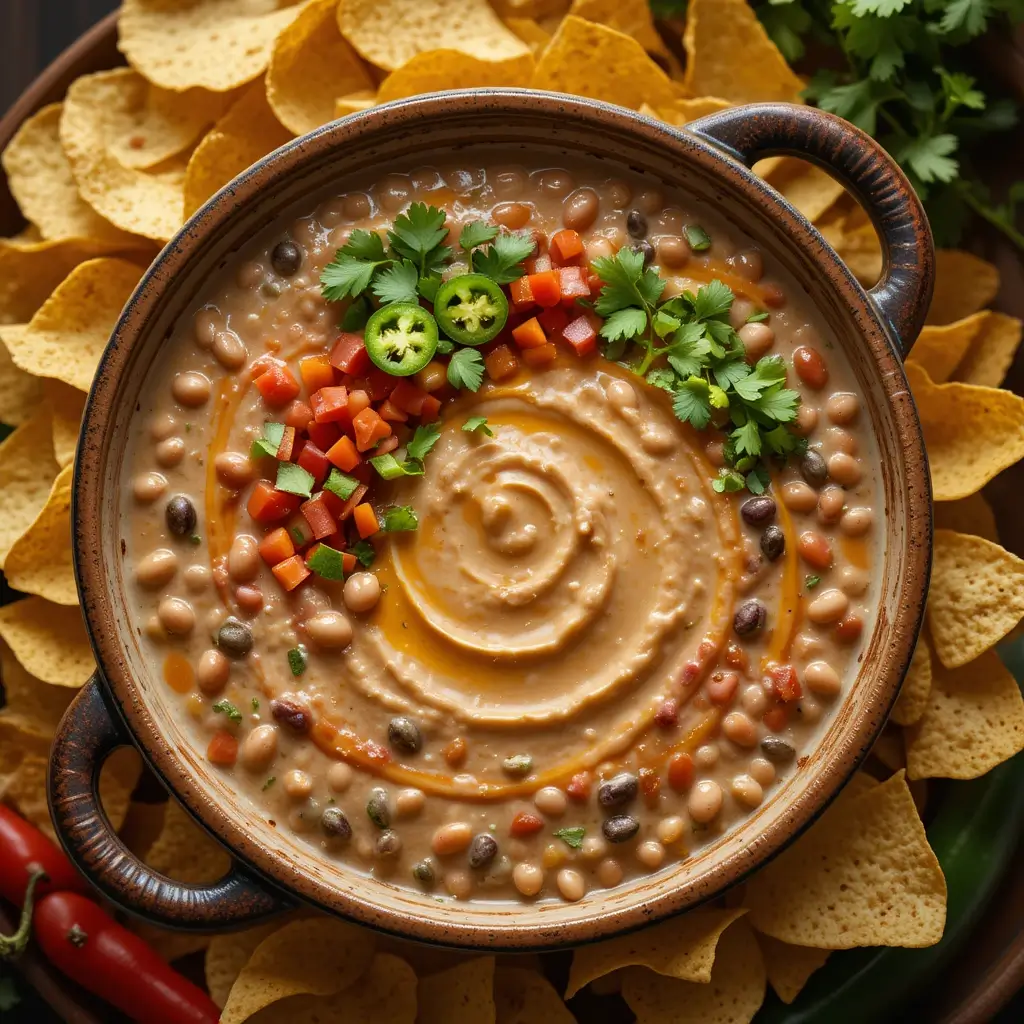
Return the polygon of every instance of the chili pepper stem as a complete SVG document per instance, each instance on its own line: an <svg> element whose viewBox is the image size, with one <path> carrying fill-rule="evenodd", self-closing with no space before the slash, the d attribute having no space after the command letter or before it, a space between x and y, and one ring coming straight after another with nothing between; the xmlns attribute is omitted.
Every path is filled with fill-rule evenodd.
<svg viewBox="0 0 1024 1024"><path fill-rule="evenodd" d="M18 927L14 934L9 936L0 935L0 959L7 961L12 961L18 958L24 951L30 939L35 891L36 886L41 881L49 879L45 871L39 870L34 870L29 879Z"/></svg>

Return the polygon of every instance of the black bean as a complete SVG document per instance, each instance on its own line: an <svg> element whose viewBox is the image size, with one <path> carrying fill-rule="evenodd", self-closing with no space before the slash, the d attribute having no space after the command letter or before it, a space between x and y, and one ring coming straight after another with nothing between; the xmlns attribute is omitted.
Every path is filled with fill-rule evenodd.
<svg viewBox="0 0 1024 1024"><path fill-rule="evenodd" d="M482 868L488 866L494 859L498 852L498 843L489 833L480 833L473 839L469 849L469 864L471 868Z"/></svg>
<svg viewBox="0 0 1024 1024"><path fill-rule="evenodd" d="M806 482L815 489L819 489L828 481L828 468L825 460L819 452L810 448L802 457L800 461L800 472Z"/></svg>
<svg viewBox="0 0 1024 1024"><path fill-rule="evenodd" d="M400 852L402 848L402 844L401 839L397 832L390 830L386 830L376 839L375 846L375 851L378 856L385 857L397 856Z"/></svg>
<svg viewBox="0 0 1024 1024"><path fill-rule="evenodd" d="M352 835L352 828L344 812L339 807L329 806L323 811L320 821L321 829L327 836L344 840L350 839Z"/></svg>
<svg viewBox="0 0 1024 1024"><path fill-rule="evenodd" d="M277 244L272 251L271 260L274 270L282 276L289 277L295 274L299 269L302 263L302 251L294 242L286 240Z"/></svg>
<svg viewBox="0 0 1024 1024"><path fill-rule="evenodd" d="M648 224L646 218L642 212L637 209L631 209L628 213L626 219L626 229L630 236L636 239L643 239L647 235L648 229Z"/></svg>
<svg viewBox="0 0 1024 1024"><path fill-rule="evenodd" d="M635 252L640 253L643 257L643 267L646 268L654 261L656 253L654 247L647 240L640 240L629 247Z"/></svg>
<svg viewBox="0 0 1024 1024"><path fill-rule="evenodd" d="M769 525L763 532L760 539L760 547L762 552L769 561L775 561L784 553L786 544L785 532L778 525Z"/></svg>
<svg viewBox="0 0 1024 1024"><path fill-rule="evenodd" d="M740 506L740 514L747 523L752 526L759 526L769 523L775 518L777 509L775 500L769 496L763 495L748 499Z"/></svg>
<svg viewBox="0 0 1024 1024"><path fill-rule="evenodd" d="M378 828L387 829L391 822L391 812L388 801L388 795L386 790L380 787L375 787L370 793L366 806L368 817Z"/></svg>
<svg viewBox="0 0 1024 1024"><path fill-rule="evenodd" d="M188 536L194 533L197 520L197 514L193 503L187 496L178 494L171 498L167 503L165 516L168 527L172 533L178 536Z"/></svg>
<svg viewBox="0 0 1024 1024"><path fill-rule="evenodd" d="M309 710L296 702L282 698L271 700L270 707L272 717L279 723L298 735L303 735L310 731L312 724L312 717Z"/></svg>
<svg viewBox="0 0 1024 1024"><path fill-rule="evenodd" d="M767 615L764 605L756 599L752 599L745 602L738 608L734 616L733 628L738 636L749 636L760 632L765 626Z"/></svg>
<svg viewBox="0 0 1024 1024"><path fill-rule="evenodd" d="M242 658L249 654L253 646L253 639L251 630L248 625L230 617L220 627L217 633L217 646L228 656L234 658Z"/></svg>
<svg viewBox="0 0 1024 1024"><path fill-rule="evenodd" d="M631 802L636 797L638 789L638 782L637 777L629 773L623 772L600 785L598 792L598 802L603 807L609 808L623 806Z"/></svg>
<svg viewBox="0 0 1024 1024"><path fill-rule="evenodd" d="M397 716L390 721L388 728L388 736L390 744L397 750L407 753L416 753L422 748L422 734L417 724L410 718L403 716Z"/></svg>
<svg viewBox="0 0 1024 1024"><path fill-rule="evenodd" d="M769 736L763 739L760 744L761 751L768 760L776 764L784 764L793 760L796 755L795 749L788 743L777 737Z"/></svg>
<svg viewBox="0 0 1024 1024"><path fill-rule="evenodd" d="M636 818L630 815L617 815L605 820L602 825L602 830L605 837L609 842L618 843L627 841L635 836L639 830L640 824Z"/></svg>
<svg viewBox="0 0 1024 1024"><path fill-rule="evenodd" d="M413 877L422 884L426 886L432 886L435 881L435 870L432 862L428 859L424 859L416 864L412 869Z"/></svg>

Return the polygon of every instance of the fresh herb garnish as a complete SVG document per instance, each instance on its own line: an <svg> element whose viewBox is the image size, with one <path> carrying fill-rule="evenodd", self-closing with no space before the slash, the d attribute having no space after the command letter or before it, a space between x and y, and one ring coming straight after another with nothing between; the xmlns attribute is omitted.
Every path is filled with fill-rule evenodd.
<svg viewBox="0 0 1024 1024"><path fill-rule="evenodd" d="M414 459L422 463L441 436L441 427L439 423L435 422L427 424L422 424L417 427L412 438L405 447L410 459Z"/></svg>
<svg viewBox="0 0 1024 1024"><path fill-rule="evenodd" d="M226 699L222 699L212 705L212 711L226 715L230 721L237 723L241 723L243 719L242 714L234 704Z"/></svg>
<svg viewBox="0 0 1024 1024"><path fill-rule="evenodd" d="M277 490L293 494L307 499L311 497L312 490L315 485L315 478L308 471L294 463L282 462L278 464L275 486Z"/></svg>
<svg viewBox="0 0 1024 1024"><path fill-rule="evenodd" d="M479 432L489 436L493 436L493 432L487 424L487 418L482 416L476 416L468 419L463 425L461 429L465 432Z"/></svg>
<svg viewBox="0 0 1024 1024"><path fill-rule="evenodd" d="M196 546L200 545L202 543L202 539L200 535L196 534L192 534L189 538L190 543Z"/></svg>
<svg viewBox="0 0 1024 1024"><path fill-rule="evenodd" d="M267 791L276 781L276 776L269 776L265 782L262 787L262 791Z"/></svg>
<svg viewBox="0 0 1024 1024"><path fill-rule="evenodd" d="M448 233L445 227L446 214L443 210L421 203L412 203L405 213L396 216L393 227L387 232L392 251L399 257L413 262L420 277L440 272L453 255L451 248L443 244Z"/></svg>
<svg viewBox="0 0 1024 1024"><path fill-rule="evenodd" d="M272 422L265 422L262 435L251 444L251 457L256 458L268 457L276 458L285 430L285 424Z"/></svg>
<svg viewBox="0 0 1024 1024"><path fill-rule="evenodd" d="M804 582L806 590L811 590L818 586L821 581L821 577L817 575L807 575Z"/></svg>
<svg viewBox="0 0 1024 1024"><path fill-rule="evenodd" d="M746 323L754 323L766 321L769 317L769 313L766 311L756 311L746 318Z"/></svg>
<svg viewBox="0 0 1024 1024"><path fill-rule="evenodd" d="M454 388L464 388L475 392L480 388L483 378L484 361L481 355L475 348L463 348L453 353L447 368L447 378Z"/></svg>
<svg viewBox="0 0 1024 1024"><path fill-rule="evenodd" d="M383 515L383 519L381 527L382 531L387 533L415 531L418 526L418 518L412 506L397 506L386 510Z"/></svg>
<svg viewBox="0 0 1024 1024"><path fill-rule="evenodd" d="M380 302L384 304L395 302L418 302L418 286L420 278L415 265L407 259L400 263L396 263L376 275L371 286L373 293Z"/></svg>
<svg viewBox="0 0 1024 1024"><path fill-rule="evenodd" d="M581 826L561 828L553 833L571 848L576 849L581 848L585 834L585 827Z"/></svg>
<svg viewBox="0 0 1024 1024"><path fill-rule="evenodd" d="M498 234L498 228L483 221L471 221L464 226L459 238L459 244L461 248L467 251L494 240Z"/></svg>
<svg viewBox="0 0 1024 1024"><path fill-rule="evenodd" d="M351 547L350 552L364 568L369 568L374 562L376 555L376 550L370 540L361 540Z"/></svg>
<svg viewBox="0 0 1024 1024"><path fill-rule="evenodd" d="M254 712L258 711L260 707L260 702L258 698L254 697L251 700L251 707Z"/></svg>
<svg viewBox="0 0 1024 1024"><path fill-rule="evenodd" d="M287 653L287 657L289 668L293 676L297 677L302 675L306 669L307 665L307 655L305 650L301 645L291 649Z"/></svg>
<svg viewBox="0 0 1024 1024"><path fill-rule="evenodd" d="M712 243L709 234L699 225L688 225L685 229L685 233L690 249L698 252L708 250Z"/></svg>
<svg viewBox="0 0 1024 1024"><path fill-rule="evenodd" d="M524 272L522 262L532 255L537 246L531 233L524 232L507 232L496 235L492 244L485 249L479 249L473 252L472 259L473 269L500 284L508 284L523 276Z"/></svg>
<svg viewBox="0 0 1024 1024"><path fill-rule="evenodd" d="M312 554L306 561L307 567L323 579L332 580L340 580L344 579L343 562L343 553L323 543L318 543Z"/></svg>
<svg viewBox="0 0 1024 1024"><path fill-rule="evenodd" d="M332 468L329 475L323 485L324 488L343 500L348 500L361 484L356 478L343 473L336 468Z"/></svg>
<svg viewBox="0 0 1024 1024"><path fill-rule="evenodd" d="M423 475L424 470L422 462L414 459L410 459L399 462L393 454L388 453L368 459L370 463L382 479L389 481L405 476L416 476Z"/></svg>

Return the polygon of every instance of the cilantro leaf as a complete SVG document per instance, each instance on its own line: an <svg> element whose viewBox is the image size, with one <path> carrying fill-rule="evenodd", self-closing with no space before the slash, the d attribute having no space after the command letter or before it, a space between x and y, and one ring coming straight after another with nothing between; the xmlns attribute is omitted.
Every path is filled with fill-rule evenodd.
<svg viewBox="0 0 1024 1024"><path fill-rule="evenodd" d="M435 423L417 425L412 439L408 442L406 449L408 456L421 462L425 460L427 455L438 441L441 435L441 424Z"/></svg>
<svg viewBox="0 0 1024 1024"><path fill-rule="evenodd" d="M524 271L520 264L532 255L537 245L531 233L524 232L502 232L495 237L493 243L485 249L473 250L472 261L474 270L490 278L499 284L508 284L523 276Z"/></svg>
<svg viewBox="0 0 1024 1024"><path fill-rule="evenodd" d="M421 476L425 472L422 463L414 458L399 462L391 452L386 454L369 458L369 462L382 479L390 481L403 476Z"/></svg>
<svg viewBox="0 0 1024 1024"><path fill-rule="evenodd" d="M848 0L847 5L853 14L862 18L868 15L875 15L885 18L898 13L913 0Z"/></svg>
<svg viewBox="0 0 1024 1024"><path fill-rule="evenodd" d="M630 338L643 334L646 329L648 321L647 312L643 309L632 307L617 310L607 317L599 332L601 336L611 341Z"/></svg>
<svg viewBox="0 0 1024 1024"><path fill-rule="evenodd" d="M720 280L716 278L698 290L694 303L694 316L700 320L707 320L728 314L735 297L731 289Z"/></svg>
<svg viewBox="0 0 1024 1024"><path fill-rule="evenodd" d="M435 301L437 292L442 282L442 278L440 274L436 273L432 273L428 275L420 277L418 281L417 288L418 294L432 303Z"/></svg>
<svg viewBox="0 0 1024 1024"><path fill-rule="evenodd" d="M584 836L586 831L584 826L575 826L560 829L554 832L554 835L559 838L570 847L574 849L578 849L582 847Z"/></svg>
<svg viewBox="0 0 1024 1024"><path fill-rule="evenodd" d="M211 705L211 710L216 713L222 713L231 721L235 723L240 723L243 719L242 713L239 710L232 702L226 699L222 699Z"/></svg>
<svg viewBox="0 0 1024 1024"><path fill-rule="evenodd" d="M745 454L753 456L760 455L762 448L760 429L754 420L750 419L744 424L738 427L730 433L737 454L741 455Z"/></svg>
<svg viewBox="0 0 1024 1024"><path fill-rule="evenodd" d="M365 297L360 297L351 302L346 310L339 329L346 332L359 332L364 328L372 312L370 305Z"/></svg>
<svg viewBox="0 0 1024 1024"><path fill-rule="evenodd" d="M376 550L371 542L367 539L363 539L353 545L350 551L364 568L369 568L374 562L376 555Z"/></svg>
<svg viewBox="0 0 1024 1024"><path fill-rule="evenodd" d="M660 338L665 338L681 327L682 323L678 318L668 313L662 308L655 315L652 324L655 334Z"/></svg>
<svg viewBox="0 0 1024 1024"><path fill-rule="evenodd" d="M498 235L498 228L483 221L470 221L464 226L459 238L459 244L461 248L467 251L493 240Z"/></svg>
<svg viewBox="0 0 1024 1024"><path fill-rule="evenodd" d="M734 386L738 395L746 401L756 402L765 390L785 380L786 374L785 364L780 356L766 356L759 360L754 369L736 380Z"/></svg>
<svg viewBox="0 0 1024 1024"><path fill-rule="evenodd" d="M448 366L447 375L448 381L456 388L464 388L476 392L482 384L484 364L481 354L475 348L463 348L453 353Z"/></svg>
<svg viewBox="0 0 1024 1024"><path fill-rule="evenodd" d="M721 469L718 477L712 481L712 488L719 493L734 493L743 490L746 484L744 476L733 470L724 469Z"/></svg>
<svg viewBox="0 0 1024 1024"><path fill-rule="evenodd" d="M921 181L926 183L935 181L950 182L956 177L960 163L949 155L957 151L959 143L955 135L945 133L931 136L925 135L910 140L897 150L895 154L900 163L906 164Z"/></svg>
<svg viewBox="0 0 1024 1024"><path fill-rule="evenodd" d="M783 423L791 422L795 418L797 409L800 402L800 396L798 392L776 385L764 392L752 406L759 412L773 420Z"/></svg>
<svg viewBox="0 0 1024 1024"><path fill-rule="evenodd" d="M658 368L648 372L645 379L650 385L664 390L674 394L676 379L675 374L670 370L662 368Z"/></svg>
<svg viewBox="0 0 1024 1024"><path fill-rule="evenodd" d="M407 259L397 263L377 274L372 283L371 289L376 297L384 304L395 302L416 302L418 298L417 290L419 282L419 276L415 265Z"/></svg>
<svg viewBox="0 0 1024 1024"><path fill-rule="evenodd" d="M696 376L692 376L683 382L675 393L673 401L673 411L677 418L683 422L688 422L698 430L704 429L711 420L710 389L706 381Z"/></svg>
<svg viewBox="0 0 1024 1024"><path fill-rule="evenodd" d="M320 276L322 296L328 301L339 301L350 296L354 298L362 293L369 287L375 271L386 261L370 261L353 257L339 252L333 261L324 266Z"/></svg>
<svg viewBox="0 0 1024 1024"><path fill-rule="evenodd" d="M770 485L771 479L766 469L761 464L757 464L745 477L745 486L752 494L759 495L764 493Z"/></svg>
<svg viewBox="0 0 1024 1024"><path fill-rule="evenodd" d="M479 432L488 436L493 436L493 432L487 424L487 418L479 415L468 419L462 426L462 431L472 433Z"/></svg>
<svg viewBox="0 0 1024 1024"><path fill-rule="evenodd" d="M713 362L712 367L712 372L718 386L726 390L732 387L740 394L740 385L751 373L750 369L743 356L735 355Z"/></svg>
<svg viewBox="0 0 1024 1024"><path fill-rule="evenodd" d="M310 498L315 479L312 474L299 465L288 462L280 462L278 465L275 486L277 490L297 495L298 497Z"/></svg>
<svg viewBox="0 0 1024 1024"><path fill-rule="evenodd" d="M345 244L338 251L338 255L344 255L355 259L373 262L382 262L387 259L382 239L379 234L363 229L354 229L349 236Z"/></svg>
<svg viewBox="0 0 1024 1024"><path fill-rule="evenodd" d="M418 518L412 506L399 506L385 510L382 521L382 532L405 532L417 530L418 525Z"/></svg>
<svg viewBox="0 0 1024 1024"><path fill-rule="evenodd" d="M388 232L388 238L392 251L400 258L410 260L418 269L421 276L440 271L452 256L451 248L442 244L447 237L446 214L443 210L419 202L411 204L406 212L397 216Z"/></svg>

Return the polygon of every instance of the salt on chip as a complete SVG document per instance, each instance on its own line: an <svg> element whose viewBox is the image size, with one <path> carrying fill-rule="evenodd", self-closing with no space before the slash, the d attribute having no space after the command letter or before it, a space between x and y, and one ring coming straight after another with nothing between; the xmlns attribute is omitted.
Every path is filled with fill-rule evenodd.
<svg viewBox="0 0 1024 1024"><path fill-rule="evenodd" d="M988 650L966 665L950 670L936 662L933 666L933 683L927 707L922 717L907 733L907 768L910 779L939 778L974 779L1020 752L1024 745L1024 704L1018 684L994 651Z"/></svg>
<svg viewBox="0 0 1024 1024"><path fill-rule="evenodd" d="M396 70L421 52L439 49L455 50L481 60L499 61L530 53L529 47L504 25L486 0L460 0L456 5L449 0L375 0L374 4L360 0L341 0L336 11L340 32L366 60L386 71Z"/></svg>
<svg viewBox="0 0 1024 1024"><path fill-rule="evenodd" d="M53 448L55 459L61 468L70 464L74 459L84 411L86 396L82 391L54 378L45 378L43 382L43 393L51 413Z"/></svg>
<svg viewBox="0 0 1024 1024"><path fill-rule="evenodd" d="M999 538L994 513L983 493L979 492L957 500L936 502L933 507L933 520L936 529L945 529L978 536L997 543Z"/></svg>
<svg viewBox="0 0 1024 1024"><path fill-rule="evenodd" d="M0 444L0 494L4 513L0 518L0 570L4 565L8 552L15 541L32 523L45 504L59 469L54 456L49 409L42 405ZM5 344L10 341L12 328L0 328L0 334Z"/></svg>
<svg viewBox="0 0 1024 1024"><path fill-rule="evenodd" d="M55 479L46 503L30 527L12 545L5 560L4 571L9 585L27 594L33 594L62 605L78 606L78 598L72 554L70 513L73 466L69 464L62 469Z"/></svg>
<svg viewBox="0 0 1024 1024"><path fill-rule="evenodd" d="M39 405L43 398L42 384L40 380L22 370L14 363L0 335L0 422L9 426L18 426L30 417Z"/></svg>
<svg viewBox="0 0 1024 1024"><path fill-rule="evenodd" d="M496 1012L493 988L495 969L495 957L477 957L447 970L421 978L418 983L417 998L418 1009L417 1024L451 1024L455 1021L471 1021L475 1024L495 1024Z"/></svg>
<svg viewBox="0 0 1024 1024"><path fill-rule="evenodd" d="M613 29L572 16L567 15L539 61L531 83L531 88L561 92L597 99L635 109L646 103L655 108L670 105L677 97L675 85L635 39Z"/></svg>
<svg viewBox="0 0 1024 1024"><path fill-rule="evenodd" d="M783 1003L791 1004L815 971L825 964L832 951L790 944L759 933L756 937L761 951L769 983Z"/></svg>
<svg viewBox="0 0 1024 1024"><path fill-rule="evenodd" d="M169 90L182 91L195 87L222 92L241 86L260 76L267 66L276 37L302 12L301 0L139 0L123 0L119 20L119 48L130 64L150 82Z"/></svg>
<svg viewBox="0 0 1024 1024"><path fill-rule="evenodd" d="M0 608L0 635L6 642L21 665L36 678L54 685L75 688L83 686L96 669L80 608L51 603L33 595Z"/></svg>
<svg viewBox="0 0 1024 1024"><path fill-rule="evenodd" d="M691 982L707 983L711 977L717 943L726 928L746 912L742 909L723 910L713 909L697 909L657 925L606 941L584 945L574 952L565 998L569 999L590 982L625 966L644 966L660 974Z"/></svg>
<svg viewBox="0 0 1024 1024"><path fill-rule="evenodd" d="M1000 313L989 311L983 330L973 340L970 347L955 373L955 379L980 386L1001 387L1020 345L1022 336L1022 323L1019 319Z"/></svg>
<svg viewBox="0 0 1024 1024"><path fill-rule="evenodd" d="M976 536L942 529L935 531L932 570L927 606L928 623L934 651L939 661L947 668L957 668L972 661L1003 638L1024 616L1024 561L995 543Z"/></svg>
<svg viewBox="0 0 1024 1024"><path fill-rule="evenodd" d="M423 93L448 89L480 87L506 87L528 84L535 69L535 61L530 53L519 55L500 61L488 61L476 59L458 51L442 49L421 53L392 73L381 84L375 102L382 103Z"/></svg>
<svg viewBox="0 0 1024 1024"><path fill-rule="evenodd" d="M376 92L362 91L337 98L334 107L334 118L339 119L368 109L377 104Z"/></svg>
<svg viewBox="0 0 1024 1024"><path fill-rule="evenodd" d="M932 670L931 655L927 644L923 637L919 637L910 665L899 695L891 713L891 721L900 726L909 726L918 721L926 709L932 686Z"/></svg>
<svg viewBox="0 0 1024 1024"><path fill-rule="evenodd" d="M683 981L653 973L642 967L630 967L623 972L622 996L642 1024L743 1024L753 1018L763 1001L766 989L766 971L756 939L748 924L742 919L730 925L720 939L710 982L703 984Z"/></svg>
<svg viewBox="0 0 1024 1024"><path fill-rule="evenodd" d="M540 971L510 967L500 967L495 970L493 994L496 1012L496 1024L575 1024L576 1018L565 1005L555 989Z"/></svg>
<svg viewBox="0 0 1024 1024"><path fill-rule="evenodd" d="M992 264L970 253L960 250L939 249L936 253L936 275L933 296L926 320L927 324L946 324L965 318L990 304L999 290L1000 278L998 269Z"/></svg>
<svg viewBox="0 0 1024 1024"><path fill-rule="evenodd" d="M0 333L15 363L24 370L37 376L54 377L84 392L89 390L99 360L123 308L142 275L141 267L122 259L100 258L76 266L34 316L25 331L15 334L6 328L0 328Z"/></svg>
<svg viewBox="0 0 1024 1024"><path fill-rule="evenodd" d="M753 928L782 941L825 949L841 949L864 945L923 947L937 943L943 934L946 909L946 888L942 870L929 844L902 771L882 783L849 798L840 798L796 842L748 880L745 900Z"/></svg>
<svg viewBox="0 0 1024 1024"><path fill-rule="evenodd" d="M189 161L184 184L184 214L190 216L224 185L261 158L291 140L292 134L277 120L267 100L263 80L251 86L197 146Z"/></svg>
<svg viewBox="0 0 1024 1024"><path fill-rule="evenodd" d="M982 311L948 324L924 327L913 345L907 358L923 368L934 383L943 383L949 380L978 335L983 331L987 318L994 315L988 311Z"/></svg>
<svg viewBox="0 0 1024 1024"><path fill-rule="evenodd" d="M248 962L259 945L267 938L282 927L280 920L240 931L213 936L205 954L205 981L211 997L219 1008L223 1008L233 986L241 971Z"/></svg>
<svg viewBox="0 0 1024 1024"><path fill-rule="evenodd" d="M951 501L973 494L1004 469L1024 458L1024 399L1006 390L977 386L955 382L936 385L916 363L906 363L905 368L922 425L930 467L934 500Z"/></svg>
<svg viewBox="0 0 1024 1024"><path fill-rule="evenodd" d="M266 76L267 99L279 121L296 135L304 134L334 119L334 97L372 88L374 83L356 52L340 34L336 18L337 0L313 0L281 34L275 44Z"/></svg>
<svg viewBox="0 0 1024 1024"><path fill-rule="evenodd" d="M649 0L573 0L569 14L609 27L632 37L648 52L667 58L670 54L654 25Z"/></svg>

